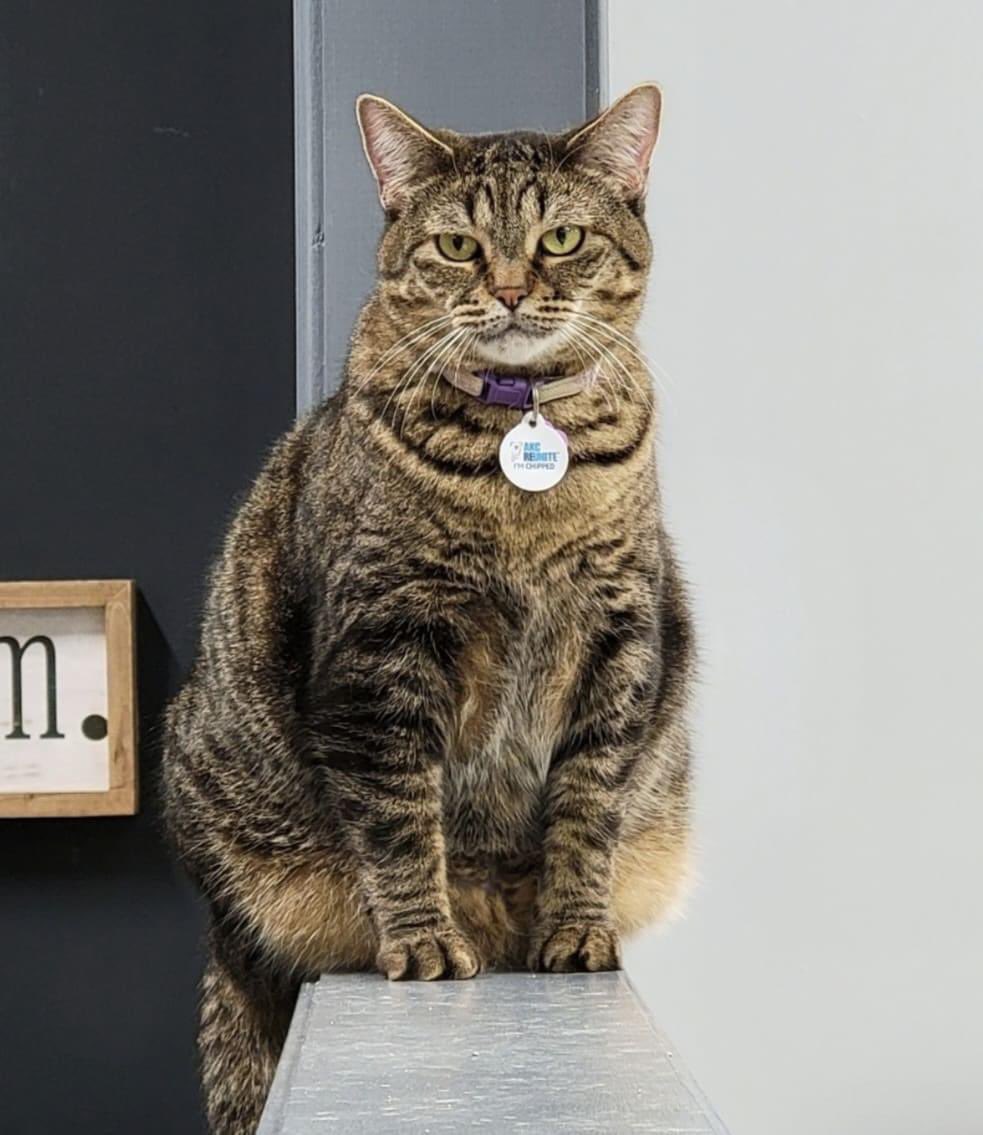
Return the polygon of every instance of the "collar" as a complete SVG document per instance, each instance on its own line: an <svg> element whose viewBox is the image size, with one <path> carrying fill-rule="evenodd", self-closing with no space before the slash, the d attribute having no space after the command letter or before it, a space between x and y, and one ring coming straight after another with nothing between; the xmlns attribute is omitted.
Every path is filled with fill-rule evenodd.
<svg viewBox="0 0 983 1135"><path fill-rule="evenodd" d="M584 390L596 377L597 369L595 365L575 375L564 377L542 377L538 378L498 375L490 371L474 372L457 369L446 369L442 371L443 378L452 386L476 398L486 405L504 406L519 410L533 409L533 389L538 389L539 401L543 403L575 395Z"/></svg>

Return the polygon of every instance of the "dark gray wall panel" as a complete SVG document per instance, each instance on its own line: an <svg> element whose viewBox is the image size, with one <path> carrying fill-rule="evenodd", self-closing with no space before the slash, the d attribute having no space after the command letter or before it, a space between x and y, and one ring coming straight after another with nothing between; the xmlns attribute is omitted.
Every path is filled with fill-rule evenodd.
<svg viewBox="0 0 983 1135"><path fill-rule="evenodd" d="M203 575L237 495L246 489L269 443L294 415L292 48L289 4L244 5L235 0L169 0L163 3L4 0L0 12L0 570L2 578L135 577L142 591L138 628L142 811L136 818L0 821L0 1130L6 1135L193 1135L201 1130L194 1041L203 911L163 844L156 804L158 720L162 705L191 661Z"/></svg>
<svg viewBox="0 0 983 1135"><path fill-rule="evenodd" d="M298 75L298 138L309 137L312 149L298 158L298 408L304 409L337 384L354 318L373 282L375 248L382 220L371 175L365 164L354 116L355 97L370 90L393 100L424 122L475 132L523 128L557 129L582 120L597 108L603 55L598 2L501 0L486 4L455 0L418 0L397 4L382 0L296 0ZM303 84L324 84L308 95ZM323 165L321 160L319 131L323 138Z"/></svg>

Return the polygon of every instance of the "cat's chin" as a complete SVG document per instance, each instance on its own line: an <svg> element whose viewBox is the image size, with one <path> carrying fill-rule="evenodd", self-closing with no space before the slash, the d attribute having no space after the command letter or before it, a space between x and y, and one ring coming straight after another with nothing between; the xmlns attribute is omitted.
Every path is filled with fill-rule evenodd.
<svg viewBox="0 0 983 1135"><path fill-rule="evenodd" d="M479 361L492 367L526 367L548 357L562 343L562 336L559 332L547 334L530 334L523 330L515 328L488 340L476 342L472 348L472 352Z"/></svg>

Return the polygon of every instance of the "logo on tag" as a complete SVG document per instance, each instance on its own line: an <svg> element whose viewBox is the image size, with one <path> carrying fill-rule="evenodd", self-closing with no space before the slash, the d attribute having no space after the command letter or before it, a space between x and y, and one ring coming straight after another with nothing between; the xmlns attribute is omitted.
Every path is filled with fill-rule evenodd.
<svg viewBox="0 0 983 1135"><path fill-rule="evenodd" d="M530 411L524 415L519 424L507 433L500 444L499 457L501 468L510 482L526 491L542 491L554 487L565 476L569 462L569 453L565 434L556 430L541 413L536 424L532 425L534 413Z"/></svg>

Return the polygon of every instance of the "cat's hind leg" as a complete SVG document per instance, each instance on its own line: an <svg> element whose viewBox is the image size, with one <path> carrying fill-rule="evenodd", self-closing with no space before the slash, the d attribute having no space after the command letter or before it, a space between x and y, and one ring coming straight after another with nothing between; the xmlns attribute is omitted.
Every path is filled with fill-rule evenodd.
<svg viewBox="0 0 983 1135"><path fill-rule="evenodd" d="M217 930L213 932L203 980L198 1043L207 1118L212 1135L254 1135L287 1032L298 989L297 984L260 963L251 966L249 957L236 949Z"/></svg>

